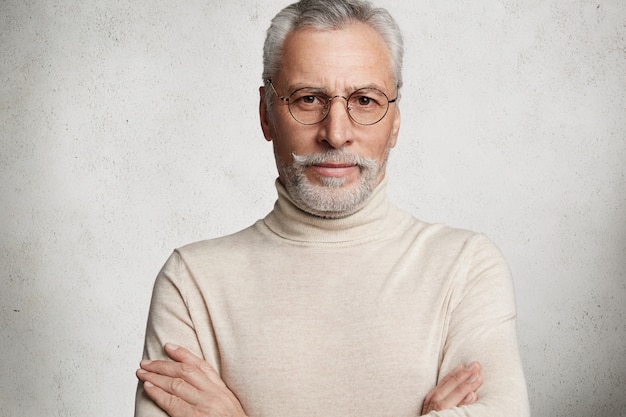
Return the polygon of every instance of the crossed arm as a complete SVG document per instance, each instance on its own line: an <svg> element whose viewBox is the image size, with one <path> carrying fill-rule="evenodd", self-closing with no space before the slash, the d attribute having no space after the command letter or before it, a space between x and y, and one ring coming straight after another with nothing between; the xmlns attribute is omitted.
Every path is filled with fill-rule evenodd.
<svg viewBox="0 0 626 417"><path fill-rule="evenodd" d="M143 383L144 391L159 407L172 417L246 417L246 414L235 394L227 387L218 374L207 362L191 353L187 349L170 344L165 344L165 351L172 361L157 360L153 361L146 360L142 361L136 375ZM469 405L477 400L477 391L482 382L479 364L475 362L467 366L460 365L443 378L435 388L428 393L423 404L422 415L456 406Z"/></svg>
<svg viewBox="0 0 626 417"><path fill-rule="evenodd" d="M425 397L421 414L460 416L494 416L503 414L519 417L528 417L529 413L524 378L515 339L515 314L512 284L505 264L487 240L473 239L465 245L467 254L460 258L478 258L464 263L464 269L456 274L467 278L455 285L449 305L450 313L444 342L441 346L441 360L438 367L442 375L450 371ZM215 370L209 364L221 364L217 345L210 342L214 327L195 325L199 323L211 323L208 317L204 317L205 300L188 288L196 285L182 259L178 255L169 261L156 283L146 336L146 358L161 359L142 362L137 377L144 382L138 389L137 416L168 414L172 417L219 416L244 417L256 395L242 393L237 399L238 392L229 388ZM191 350L166 345L164 352L162 345L169 340L175 340ZM475 358L481 360L481 365L457 366ZM198 336L210 341L200 347ZM416 395L423 396L427 388L423 387ZM481 386L479 402L475 391ZM201 351L206 361L191 353L198 355ZM199 315L195 323L192 314Z"/></svg>

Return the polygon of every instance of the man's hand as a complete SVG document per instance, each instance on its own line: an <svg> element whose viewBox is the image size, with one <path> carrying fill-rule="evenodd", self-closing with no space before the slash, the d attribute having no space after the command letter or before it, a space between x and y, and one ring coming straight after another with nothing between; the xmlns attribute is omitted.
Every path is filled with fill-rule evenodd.
<svg viewBox="0 0 626 417"><path fill-rule="evenodd" d="M155 403L172 417L246 417L242 407L236 396L231 392L212 367L205 361L183 348L166 343L165 348L166 353L174 361L142 361L136 375L144 384L144 391Z"/></svg>
<svg viewBox="0 0 626 417"><path fill-rule="evenodd" d="M434 410L439 411L451 408L457 406L469 405L475 402L478 398L476 392L482 384L482 377L480 371L480 366L478 362L475 362L466 367L461 365L454 369L440 381L438 385L426 395L421 415L425 415Z"/></svg>

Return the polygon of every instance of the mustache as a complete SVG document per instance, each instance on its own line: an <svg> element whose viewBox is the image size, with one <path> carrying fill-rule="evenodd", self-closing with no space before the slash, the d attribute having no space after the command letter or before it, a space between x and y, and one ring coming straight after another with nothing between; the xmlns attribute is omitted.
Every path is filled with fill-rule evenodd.
<svg viewBox="0 0 626 417"><path fill-rule="evenodd" d="M372 158L367 158L357 154L343 150L330 149L320 153L315 153L300 155L292 154L294 166L305 167L329 162L338 163L343 163L356 165L362 169L375 169L377 165L376 159Z"/></svg>

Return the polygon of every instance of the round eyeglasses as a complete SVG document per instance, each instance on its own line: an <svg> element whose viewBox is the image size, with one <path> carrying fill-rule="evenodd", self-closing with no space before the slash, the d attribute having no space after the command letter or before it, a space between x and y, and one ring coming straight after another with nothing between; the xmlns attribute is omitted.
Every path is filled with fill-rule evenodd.
<svg viewBox="0 0 626 417"><path fill-rule="evenodd" d="M272 81L268 79L267 81L278 98L287 104L291 116L298 122L304 125L313 125L322 122L327 116L330 110L331 101L336 98L346 99L346 109L351 120L360 125L373 125L382 120L388 112L389 104L397 101L397 97L391 100L380 90L373 88L362 88L355 91L347 97L339 95L330 97L320 89L308 87L297 89L287 97L279 95L273 85Z"/></svg>

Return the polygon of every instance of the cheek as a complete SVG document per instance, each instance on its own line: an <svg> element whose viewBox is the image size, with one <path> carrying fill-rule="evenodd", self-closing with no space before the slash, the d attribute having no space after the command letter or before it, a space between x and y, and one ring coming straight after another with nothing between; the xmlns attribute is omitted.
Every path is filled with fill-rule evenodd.
<svg viewBox="0 0 626 417"><path fill-rule="evenodd" d="M376 132L376 135L372 135L369 143L367 147L370 155L378 159L382 159L388 154L390 149L395 145L395 136L392 131L388 128Z"/></svg>
<svg viewBox="0 0 626 417"><path fill-rule="evenodd" d="M317 130L313 128L305 126L299 124L295 125L291 123L282 123L277 125L274 131L275 136L274 139L275 148L281 152L281 154L289 154L294 153L299 154L315 152L319 152L317 137Z"/></svg>

